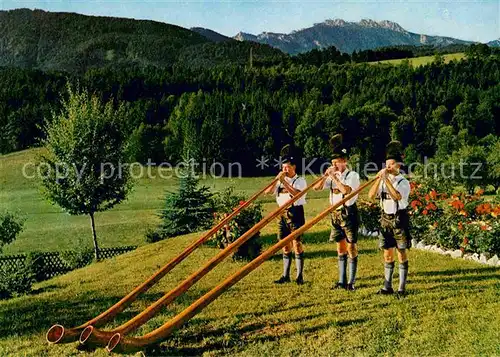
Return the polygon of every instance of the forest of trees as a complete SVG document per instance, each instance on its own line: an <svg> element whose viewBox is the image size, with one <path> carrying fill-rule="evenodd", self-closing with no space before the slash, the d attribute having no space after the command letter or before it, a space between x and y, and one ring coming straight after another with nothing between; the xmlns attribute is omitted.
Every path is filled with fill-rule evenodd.
<svg viewBox="0 0 500 357"><path fill-rule="evenodd" d="M339 64L325 58L314 61L285 60L274 63L254 63L253 67L228 64L199 69L177 64L163 68L143 66L92 68L81 74L73 74L14 68L0 68L0 153L6 153L39 145L44 120L52 117L51 113L60 109L61 97L65 92L67 82L101 96L103 100L113 99L117 104L124 103L128 117L126 130L131 137L131 151L137 161L145 162L149 158L154 162L167 161L175 163L187 154L196 159L216 160L223 163L239 161L247 174L256 174L255 159L264 156L278 157L281 146L293 140L306 157L328 157L327 138L333 133L342 132L359 160L380 162L383 158L385 145L391 138L400 139L409 150L408 155L415 159L434 156L437 148L437 136L442 126L452 127L454 135L465 129L471 144L489 134L500 135L500 56L496 53L485 53L478 47L469 52L466 60L443 63L439 56L429 65L414 68L407 63L398 66L358 64L350 62Z"/></svg>

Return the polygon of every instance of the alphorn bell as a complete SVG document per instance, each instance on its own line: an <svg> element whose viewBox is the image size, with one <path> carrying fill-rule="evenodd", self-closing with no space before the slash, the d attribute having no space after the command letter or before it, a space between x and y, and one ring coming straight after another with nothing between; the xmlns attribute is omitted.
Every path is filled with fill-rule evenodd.
<svg viewBox="0 0 500 357"><path fill-rule="evenodd" d="M78 340L83 330L88 327L102 325L113 318L136 300L139 295L147 291L177 265L181 262L196 249L208 240L227 223L259 197L263 193L268 189L276 184L279 179L274 179L271 183L256 193L201 237L192 243L182 252L127 295L107 310L94 318L79 326L72 328L66 328L59 324L53 325L48 331L46 335L46 339L50 344L74 342Z"/></svg>

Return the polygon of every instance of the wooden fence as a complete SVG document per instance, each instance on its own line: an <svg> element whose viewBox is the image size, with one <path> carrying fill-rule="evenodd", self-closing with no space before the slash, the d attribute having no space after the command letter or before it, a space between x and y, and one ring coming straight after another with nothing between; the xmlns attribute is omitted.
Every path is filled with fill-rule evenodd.
<svg viewBox="0 0 500 357"><path fill-rule="evenodd" d="M91 263L93 259L94 255L93 251L75 252L77 251L65 251L63 252L35 252L28 254L22 254L7 256L0 256L0 272L5 273L11 272L19 269L26 268L29 264L37 281L42 281L68 272L75 269L80 268ZM138 246L122 246L124 247L103 248L99 250L99 255L101 259L107 259L136 249Z"/></svg>

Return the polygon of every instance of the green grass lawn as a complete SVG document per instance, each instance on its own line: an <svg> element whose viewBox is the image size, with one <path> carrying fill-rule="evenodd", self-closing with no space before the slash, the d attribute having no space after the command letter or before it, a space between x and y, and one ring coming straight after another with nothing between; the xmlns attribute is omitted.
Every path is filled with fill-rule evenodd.
<svg viewBox="0 0 500 357"><path fill-rule="evenodd" d="M500 323L500 287L498 269L419 251L410 251L409 296L403 300L374 294L381 284L383 267L375 239L360 240L360 253L358 290L354 292L328 290L336 276L336 255L333 244L325 243L329 232L323 227L316 227L306 237L305 286L290 284L278 287L271 282L281 274L281 258L278 254L232 288L148 355L298 355L358 355L441 356L500 355ZM0 302L0 355L39 356L89 355L106 356L104 350L77 353L75 344L47 346L43 334L55 322L71 327L82 323L110 306L176 254L198 235L188 235L145 246L135 251L36 285L32 295ZM202 247L174 270L108 327L123 323L182 280L217 252L216 248ZM143 334L161 325L243 264L227 260L137 332ZM274 235L266 235L262 238L269 244L274 240Z"/></svg>
<svg viewBox="0 0 500 357"><path fill-rule="evenodd" d="M408 60L412 66L417 67L415 66L420 66L425 65L430 63L434 60L434 56L421 56L423 57L409 58ZM444 62L447 63L453 60L460 60L465 57L465 53L455 53L453 54L447 54L443 55ZM382 63L396 65L401 64L404 59L394 59L392 60L388 60L376 62L369 62L373 64Z"/></svg>
<svg viewBox="0 0 500 357"><path fill-rule="evenodd" d="M409 295L404 299L375 295L382 282L383 270L381 254L374 239L361 238L357 291L351 292L329 290L337 275L335 246L327 241L329 233L328 221L322 221L304 236L306 249L305 286L290 284L278 287L271 282L281 275L281 255L277 254L223 295L148 355L315 355L490 356L500 355L500 278L498 269L422 251L410 251ZM143 235L146 226L155 224L155 211L161 206L164 190L176 188L176 180L140 180L128 202L97 216L99 240L106 246L129 244L144 245L137 250L35 285L32 294L0 302L0 356L106 356L105 351L85 352L76 350L77 344L47 346L44 334L53 323L60 323L69 327L81 324L109 307L178 253L200 234L193 234L145 245ZM16 242L6 248L7 253L34 250L72 249L76 244L90 244L89 224L87 218L69 216L42 200L35 182L22 179L18 169L35 154L32 150L0 157L1 207L20 210L27 215L26 229ZM197 250L107 327L125 322L197 269L219 250L206 246ZM196 284L189 291L136 332L140 335L160 326L244 264L228 259ZM242 192L250 193L269 182L269 178L249 178L231 182L227 180L206 180L205 184L215 190L234 182ZM326 192L310 194L306 214L310 219L326 205ZM266 248L275 241L276 222L262 231L262 238ZM266 213L276 205L268 196L264 201Z"/></svg>

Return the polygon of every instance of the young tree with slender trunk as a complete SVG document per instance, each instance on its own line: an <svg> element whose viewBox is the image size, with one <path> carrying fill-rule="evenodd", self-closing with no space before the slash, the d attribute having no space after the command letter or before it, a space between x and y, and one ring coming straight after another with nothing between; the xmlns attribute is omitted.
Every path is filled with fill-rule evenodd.
<svg viewBox="0 0 500 357"><path fill-rule="evenodd" d="M124 200L131 187L130 175L126 161L126 134L123 128L126 116L125 109L121 104L116 110L111 101L104 103L97 96L68 88L68 99L63 102L62 111L58 114L54 114L52 120L46 123L46 137L43 141L46 150L40 157L40 169L44 194L49 201L58 205L72 215L86 215L90 217L95 258L99 260L99 249L95 226L95 213L107 210Z"/></svg>

